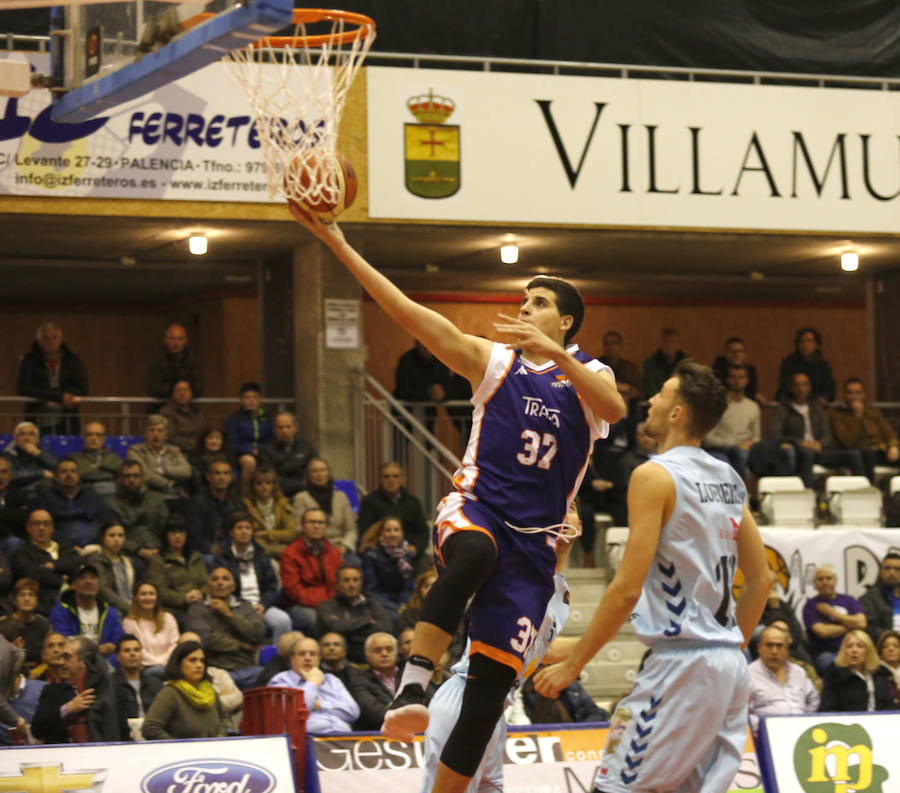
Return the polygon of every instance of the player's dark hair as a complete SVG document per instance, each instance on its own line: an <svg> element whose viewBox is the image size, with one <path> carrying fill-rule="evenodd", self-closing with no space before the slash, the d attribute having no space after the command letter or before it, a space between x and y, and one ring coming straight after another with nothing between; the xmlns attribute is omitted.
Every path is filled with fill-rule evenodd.
<svg viewBox="0 0 900 793"><path fill-rule="evenodd" d="M692 437L703 437L718 424L727 406L727 392L725 387L717 377L711 367L699 363L692 359L684 359L677 366L673 374L679 378L679 399L689 408L690 416L686 429Z"/></svg>
<svg viewBox="0 0 900 793"><path fill-rule="evenodd" d="M556 306L561 316L573 316L573 323L565 335L563 343L567 344L574 337L580 328L583 321L585 309L582 297L574 286L561 278L548 276L536 276L526 286L526 291L536 288L545 288L553 292L556 298Z"/></svg>
<svg viewBox="0 0 900 793"><path fill-rule="evenodd" d="M803 336L808 333L812 334L818 347L822 346L822 335L817 329L811 326L804 326L796 331L794 341L795 347L798 347Z"/></svg>

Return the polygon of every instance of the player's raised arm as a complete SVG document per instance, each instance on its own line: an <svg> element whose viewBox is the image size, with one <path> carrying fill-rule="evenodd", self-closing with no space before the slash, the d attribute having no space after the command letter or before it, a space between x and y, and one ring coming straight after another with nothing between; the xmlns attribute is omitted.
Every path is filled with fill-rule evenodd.
<svg viewBox="0 0 900 793"><path fill-rule="evenodd" d="M309 230L328 247L348 269L371 296L401 327L423 343L435 356L451 369L469 380L475 389L480 384L490 355L491 341L464 333L445 317L413 301L362 257L346 240L337 224L325 224L304 211L295 203L289 201L289 207L297 222Z"/></svg>
<svg viewBox="0 0 900 793"><path fill-rule="evenodd" d="M737 540L738 566L744 576L744 581L736 603L736 619L744 637L746 646L761 617L769 593L771 582L769 569L764 547L754 517L745 503Z"/></svg>

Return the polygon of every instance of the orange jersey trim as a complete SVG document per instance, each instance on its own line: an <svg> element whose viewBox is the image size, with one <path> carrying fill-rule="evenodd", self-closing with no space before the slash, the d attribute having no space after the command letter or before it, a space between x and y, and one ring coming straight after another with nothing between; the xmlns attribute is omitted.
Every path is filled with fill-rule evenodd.
<svg viewBox="0 0 900 793"><path fill-rule="evenodd" d="M471 642L470 655L481 654L504 665L512 667L515 671L517 675L521 671L523 660L516 655L478 641Z"/></svg>

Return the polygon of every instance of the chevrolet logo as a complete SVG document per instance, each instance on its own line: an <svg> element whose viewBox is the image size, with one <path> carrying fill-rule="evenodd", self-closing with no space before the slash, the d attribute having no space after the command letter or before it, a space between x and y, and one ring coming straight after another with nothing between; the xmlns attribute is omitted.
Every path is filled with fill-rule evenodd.
<svg viewBox="0 0 900 793"><path fill-rule="evenodd" d="M95 790L99 790L106 775L106 771L84 771L69 773L62 773L62 764L28 764L24 763L20 765L21 774L14 776L0 776L0 793L66 793L70 791Z"/></svg>

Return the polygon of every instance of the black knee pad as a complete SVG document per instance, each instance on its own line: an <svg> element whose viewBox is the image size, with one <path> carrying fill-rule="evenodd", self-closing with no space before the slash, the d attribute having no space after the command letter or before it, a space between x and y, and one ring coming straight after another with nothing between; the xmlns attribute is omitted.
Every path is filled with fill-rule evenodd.
<svg viewBox="0 0 900 793"><path fill-rule="evenodd" d="M435 625L451 635L456 632L469 599L493 571L496 561L496 548L491 538L482 532L472 531L463 531L449 537L443 545L443 554L445 566L425 599L419 620Z"/></svg>
<svg viewBox="0 0 900 793"><path fill-rule="evenodd" d="M470 656L469 671L462 699L459 717L446 743L441 756L441 762L453 771L467 777L472 777L476 771L496 725L503 713L505 700L517 674L513 668L480 654Z"/></svg>

